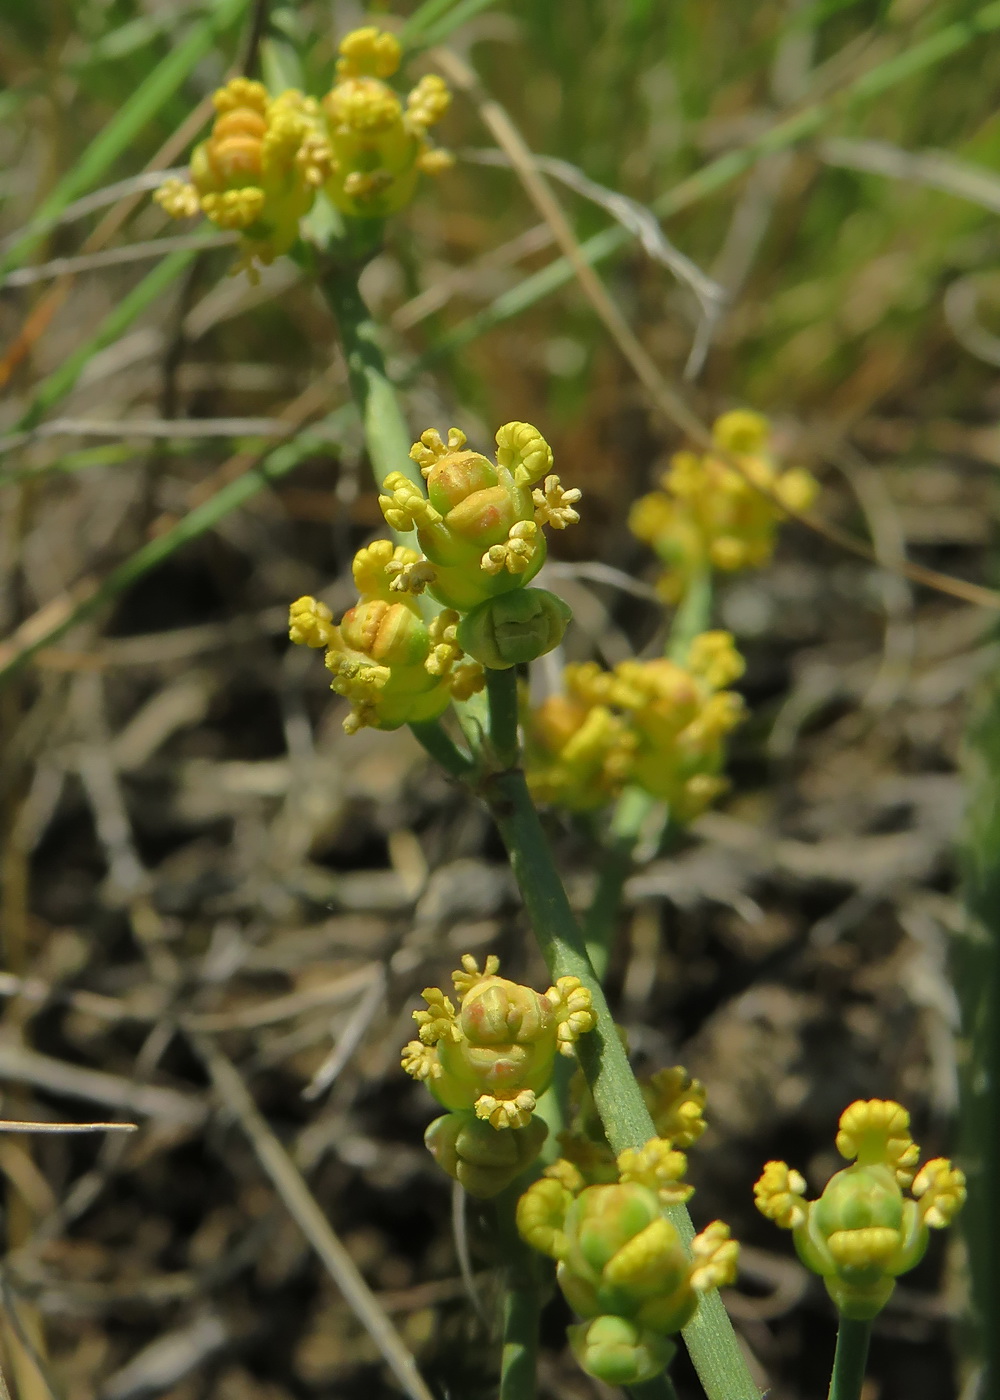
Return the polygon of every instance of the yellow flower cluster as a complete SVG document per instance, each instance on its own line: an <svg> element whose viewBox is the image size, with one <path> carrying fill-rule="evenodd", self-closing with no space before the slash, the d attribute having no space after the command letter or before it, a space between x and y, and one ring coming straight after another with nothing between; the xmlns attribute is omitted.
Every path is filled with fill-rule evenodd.
<svg viewBox="0 0 1000 1400"><path fill-rule="evenodd" d="M490 954L481 970L472 955L464 955L461 968L451 975L459 1006L438 987L427 987L422 994L427 1008L414 1012L419 1038L405 1045L401 1067L414 1078L422 1081L448 1112L430 1124L424 1141L440 1166L475 1196L485 1198L498 1194L536 1158L548 1131L543 1121L533 1115L539 1097L551 1084L557 1053L572 1057L576 1041L596 1024L590 994L575 977L562 977L544 994L499 976L499 960Z"/></svg>
<svg viewBox="0 0 1000 1400"><path fill-rule="evenodd" d="M241 233L242 266L252 274L256 261L266 264L291 248L299 233L299 220L309 211L320 188L341 211L355 218L382 218L398 210L411 198L421 171L433 173L448 167L452 157L431 147L427 132L446 112L451 96L442 78L426 75L409 94L405 105L385 80L398 69L402 49L393 35L368 27L351 32L341 43L336 85L320 102L294 89L272 98L261 83L238 76L213 95L217 114L210 137L194 148L187 182L171 177L154 196L171 217L181 218L203 213L220 228Z"/></svg>
<svg viewBox="0 0 1000 1400"><path fill-rule="evenodd" d="M330 687L351 702L352 710L343 725L350 734L364 726L392 729L437 718L453 699L465 699L484 685L482 667L466 658L456 639L458 614L445 610L427 623L412 596L398 594L392 587L398 569L412 566L420 558L415 552L380 539L358 551L353 562L353 576L361 597L335 626L329 608L312 597L302 597L291 605L289 635L293 643L326 649L325 663L334 676Z"/></svg>
<svg viewBox="0 0 1000 1400"><path fill-rule="evenodd" d="M694 1190L683 1181L687 1158L667 1138L653 1138L640 1149L619 1153L613 1180L591 1185L584 1174L566 1158L556 1162L521 1196L517 1209L518 1230L529 1245L557 1260L557 1280L568 1303L583 1320L568 1330L569 1340L577 1360L588 1373L610 1385L636 1386L662 1372L676 1350L671 1338L693 1318L702 1294L735 1281L739 1247L722 1221L715 1221L692 1240L690 1256L664 1208L686 1201Z"/></svg>
<svg viewBox="0 0 1000 1400"><path fill-rule="evenodd" d="M545 699L527 718L527 774L533 793L539 800L577 811L593 810L611 800L627 784L634 784L669 805L673 820L686 823L701 813L726 787L721 775L725 737L744 716L742 697L726 688L743 673L744 664L727 632L709 631L694 639L685 667L666 658L624 661L608 672L593 662L565 667L565 693Z"/></svg>
<svg viewBox="0 0 1000 1400"><path fill-rule="evenodd" d="M839 1153L853 1163L832 1176L818 1201L805 1200L806 1180L784 1162L769 1161L754 1188L757 1208L780 1227L791 1230L798 1255L807 1267L821 1276L831 1297L844 1317L869 1320L882 1309L894 1290L896 1277L916 1266L926 1250L930 1229L947 1227L964 1204L966 1192L964 1175L945 1158L932 1159L918 1171L919 1149L910 1136L909 1114L893 1100L855 1101L841 1116L836 1143Z"/></svg>
<svg viewBox="0 0 1000 1400"><path fill-rule="evenodd" d="M704 1084L690 1076L681 1065L661 1069L648 1078L639 1077L639 1086L659 1139L669 1140L676 1149L687 1150L706 1129L704 1113L707 1098ZM582 1073L577 1071L570 1083L570 1104L572 1111L570 1127L559 1134L561 1153L591 1184L615 1181L619 1177L616 1159L607 1142L592 1096Z"/></svg>
<svg viewBox="0 0 1000 1400"><path fill-rule="evenodd" d="M636 501L628 520L633 534L653 548L666 567L657 584L661 595L672 604L680 600L694 578L712 568L728 572L766 564L772 556L777 523L782 519L781 505L798 512L809 508L819 487L812 476L802 469L780 470L769 449L770 428L765 418L749 411L734 411L721 416L713 426L713 439L719 448L740 460L741 472L718 456L683 451L674 455L658 489Z"/></svg>
<svg viewBox="0 0 1000 1400"><path fill-rule="evenodd" d="M428 987L422 993L428 1009L413 1013L419 1027L419 1039L409 1042L403 1052L403 1067L412 1077L424 1080L435 1097L449 1110L470 1111L497 1130L527 1126L539 1096L552 1080L556 1052L572 1056L575 1041L596 1024L589 993L575 977L562 977L544 994L498 976L499 960L490 954L482 971L472 956L467 954L452 979L459 1001L458 1009L438 987Z"/></svg>
<svg viewBox="0 0 1000 1400"><path fill-rule="evenodd" d="M579 489L565 489L552 471L552 451L540 432L528 423L510 422L496 432L496 461L466 447L466 436L453 427L444 441L436 429L426 430L410 452L426 484L424 491L400 471L386 477L379 500L386 521L395 531L415 530L423 554L415 565L398 569L393 587L403 593L428 591L437 601L465 615L458 634L461 646L484 664L500 670L535 658L560 643L569 615L567 607L550 592L525 587L541 568L547 554L543 526L560 529L578 520Z"/></svg>

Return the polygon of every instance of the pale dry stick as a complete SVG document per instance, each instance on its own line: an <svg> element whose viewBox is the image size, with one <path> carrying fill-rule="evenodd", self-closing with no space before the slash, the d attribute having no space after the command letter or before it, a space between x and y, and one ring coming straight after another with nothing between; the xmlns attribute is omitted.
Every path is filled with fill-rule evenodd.
<svg viewBox="0 0 1000 1400"><path fill-rule="evenodd" d="M210 1038L189 1032L189 1041L202 1061L224 1108L233 1114L250 1143L259 1162L283 1202L392 1371L404 1392L413 1400L435 1400L417 1368L412 1355L329 1222L287 1150L279 1142L258 1109L237 1069Z"/></svg>
<svg viewBox="0 0 1000 1400"><path fill-rule="evenodd" d="M161 1120L174 1126L193 1129L201 1126L208 1114L203 1100L194 1094L160 1086L142 1085L112 1074L75 1065L13 1044L0 1042L0 1077L37 1088L56 1095L98 1103L143 1117Z"/></svg>
<svg viewBox="0 0 1000 1400"><path fill-rule="evenodd" d="M121 1132L130 1133L138 1130L138 1124L117 1121L80 1123L70 1122L52 1122L0 1120L0 1133L39 1133L70 1134L100 1132Z"/></svg>
<svg viewBox="0 0 1000 1400"><path fill-rule="evenodd" d="M774 493L753 480L740 459L716 445L709 429L665 377L639 341L592 266L586 261L563 211L536 166L534 156L502 106L485 93L476 73L451 50L435 49L434 58L456 87L470 94L485 124L508 155L529 197L552 228L557 241L588 299L662 415L685 433L697 445L722 460L784 514L847 552L871 562L878 562L870 547L847 531L809 512L793 510ZM910 580L969 602L1000 612L1000 592L960 580L908 561L900 561L896 569Z"/></svg>
<svg viewBox="0 0 1000 1400"><path fill-rule="evenodd" d="M18 269L8 274L3 283L3 287L23 287L67 275L74 276L83 273L150 259L172 252L185 250L206 251L237 243L237 234L222 233L211 235L189 233L148 240L94 253L61 257L33 267Z"/></svg>
<svg viewBox="0 0 1000 1400"><path fill-rule="evenodd" d="M714 324L725 308L727 294L724 288L670 242L652 210L634 199L591 180L583 171L568 161L532 153L532 158L536 168L602 208L635 237L650 258L669 269L677 280L692 292L701 310L701 323ZM461 158L479 164L512 168L513 160L505 151L498 149L461 151ZM700 324L694 345L704 333Z"/></svg>
<svg viewBox="0 0 1000 1400"><path fill-rule="evenodd" d="M370 975L370 984L336 1038L329 1054L322 1063L302 1093L302 1097L308 1101L314 1100L331 1087L347 1064L364 1037L381 1006L385 996L387 983L384 965L375 964Z"/></svg>
<svg viewBox="0 0 1000 1400"><path fill-rule="evenodd" d="M141 174L132 176L103 187L73 202L65 208L51 227L56 228L79 219L137 193L144 193L157 189L166 179L182 177L187 174L187 165L173 168L146 170ZM14 246L30 233L30 226L25 226L0 240L0 253ZM4 285L10 285L9 280L5 280Z"/></svg>
<svg viewBox="0 0 1000 1400"><path fill-rule="evenodd" d="M834 138L817 143L816 153L825 164L925 185L978 205L994 213L1000 213L1000 181L994 173L975 164L964 162L945 152L931 151L910 152L887 142Z"/></svg>

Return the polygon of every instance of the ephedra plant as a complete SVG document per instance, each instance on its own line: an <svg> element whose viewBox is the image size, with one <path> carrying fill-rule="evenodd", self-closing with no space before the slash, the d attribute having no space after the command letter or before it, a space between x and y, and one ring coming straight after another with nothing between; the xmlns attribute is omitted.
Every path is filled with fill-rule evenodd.
<svg viewBox="0 0 1000 1400"><path fill-rule="evenodd" d="M746 716L737 685L745 665L729 633L713 626L713 578L768 564L782 519L808 511L818 490L810 474L779 459L767 420L749 405L722 413L708 429L689 413L689 442L629 516L632 533L660 563L657 593L669 622L663 654L605 665L593 660L560 666L561 688L539 700L532 694L531 664L558 651L573 621L570 607L543 579L550 537L578 525L588 500L546 441L546 426L520 421L516 403L488 441L471 442L450 424L406 423L358 277L382 245L385 221L403 214L419 183L447 169L453 157L433 139L453 99L445 79L433 73L402 85L403 48L394 33L368 24L341 38L335 80L328 92L274 91L247 77L233 77L215 93L212 131L192 150L187 174L166 179L154 198L176 220L204 218L239 241L233 273L253 279L276 258L293 258L326 300L336 321L386 528L353 556L357 601L339 616L315 596L290 600L290 641L321 653L334 693L347 703L345 731L410 729L433 761L488 809L502 840L551 983L536 989L503 977L497 956L463 956L449 988L427 987L399 1069L424 1085L439 1109L424 1139L439 1169L492 1212L505 1272L500 1400L533 1397L540 1310L557 1287L574 1315L567 1340L578 1365L594 1379L648 1397L673 1395L669 1368L682 1338L708 1400L757 1400L756 1388L718 1291L736 1280L740 1249L725 1221L701 1219L687 1167L712 1111L703 1086L675 1064L638 1080L603 988L626 877L640 837L654 826L664 846L726 792L726 739ZM929 1232L949 1226L965 1200L964 1176L942 1157L922 1164L902 1105L873 1097L844 1108L835 1143L846 1164L811 1202L798 1169L772 1160L746 1188L764 1217L790 1232L801 1264L821 1278L840 1318L829 1396L860 1400L871 1322L927 1248ZM541 813L567 813L592 840L598 873L592 904L581 920L570 906Z"/></svg>
<svg viewBox="0 0 1000 1400"><path fill-rule="evenodd" d="M388 534L359 549L352 567L359 600L338 618L313 596L291 602L290 639L323 654L333 690L349 704L344 730L410 728L432 758L487 805L500 833L553 985L539 991L502 977L497 957L463 957L450 992L428 986L401 1064L445 1110L427 1129L426 1144L441 1169L473 1196L493 1202L508 1274L500 1396L507 1400L531 1396L540 1305L556 1283L578 1319L567 1334L578 1365L598 1380L666 1397L677 1337L683 1336L709 1400L749 1400L757 1394L717 1291L735 1280L740 1249L722 1220L692 1225L686 1155L705 1127L705 1090L676 1065L638 1082L601 986L630 852L654 809L672 831L701 814L725 789L725 738L744 716L736 682L744 666L729 633L711 629L712 574L762 566L770 559L782 513L807 510L817 489L810 475L775 460L766 419L748 409L724 413L701 450L678 451L657 489L634 505L630 527L663 563L658 592L675 617L666 654L648 660L566 665L562 691L533 704L527 667L558 648L573 618L560 596L536 583L547 554L546 532L571 529L586 506L537 426L514 419L498 427L491 452L453 427L408 432L357 284L361 269L380 245L382 220L404 208L421 176L444 170L452 159L428 135L448 110L451 93L442 78L428 74L405 94L393 85L403 54L395 36L371 25L342 39L335 86L319 98L235 78L216 94L214 129L192 154L189 180L171 179L155 197L176 218L198 214L240 235L238 271L290 254L309 270L337 318ZM918 1167L906 1111L898 1104L873 1099L845 1109L836 1144L849 1163L811 1204L798 1171L770 1161L755 1188L758 1209L792 1233L801 1262L822 1277L842 1318L830 1393L837 1400L860 1397L870 1322L926 1248L929 1229L948 1225L965 1198L963 1175L942 1158ZM571 909L538 811L541 806L585 815L606 860L590 916L582 926ZM577 1063L575 1076L556 1073L563 1060Z"/></svg>

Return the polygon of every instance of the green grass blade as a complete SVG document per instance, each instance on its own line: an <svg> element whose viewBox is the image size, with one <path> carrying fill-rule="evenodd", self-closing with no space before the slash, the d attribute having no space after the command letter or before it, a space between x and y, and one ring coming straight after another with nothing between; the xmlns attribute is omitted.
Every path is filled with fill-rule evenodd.
<svg viewBox="0 0 1000 1400"><path fill-rule="evenodd" d="M64 207L93 186L179 88L199 62L210 52L218 36L237 20L248 0L217 0L210 14L196 24L183 42L163 59L135 91L108 125L93 140L70 171L58 182L37 211L29 227L0 260L0 275L21 264L56 221Z"/></svg>

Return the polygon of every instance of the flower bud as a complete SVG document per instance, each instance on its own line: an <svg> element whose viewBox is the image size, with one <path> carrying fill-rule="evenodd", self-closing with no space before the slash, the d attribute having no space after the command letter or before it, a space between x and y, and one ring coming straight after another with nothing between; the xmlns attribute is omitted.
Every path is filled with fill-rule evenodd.
<svg viewBox="0 0 1000 1400"><path fill-rule="evenodd" d="M536 1160L549 1129L542 1119L533 1116L524 1127L500 1131L470 1113L452 1112L435 1119L426 1130L424 1141L438 1165L475 1197L485 1200L499 1194Z"/></svg>
<svg viewBox="0 0 1000 1400"><path fill-rule="evenodd" d="M584 1371L610 1386L636 1386L659 1375L673 1358L677 1346L667 1337L618 1315L604 1315L568 1328L567 1335L575 1358Z"/></svg>
<svg viewBox="0 0 1000 1400"><path fill-rule="evenodd" d="M406 105L384 80L396 73L402 54L396 37L369 26L348 34L341 43L336 85L322 100L330 152L329 170L324 189L333 204L350 217L370 219L383 218L397 211L412 198L421 170L433 173L452 164L446 152L432 149L426 130L443 116L451 100L445 81L433 74L422 79L409 94Z"/></svg>
<svg viewBox="0 0 1000 1400"><path fill-rule="evenodd" d="M536 659L559 645L572 614L570 608L555 595L540 589L523 589L482 603L463 618L458 630L458 640L463 649L484 665L496 669L504 669Z"/></svg>

